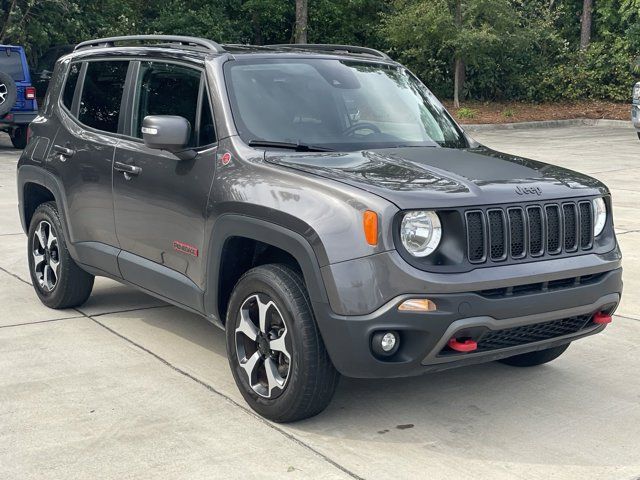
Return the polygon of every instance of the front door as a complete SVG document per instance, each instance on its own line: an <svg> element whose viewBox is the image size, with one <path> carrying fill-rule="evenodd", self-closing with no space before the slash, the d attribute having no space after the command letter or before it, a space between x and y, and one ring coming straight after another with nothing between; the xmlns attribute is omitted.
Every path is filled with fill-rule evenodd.
<svg viewBox="0 0 640 480"><path fill-rule="evenodd" d="M214 121L204 71L195 67L161 61L137 62L132 101L128 139L121 139L116 150L114 162L114 204L117 235L122 251L119 257L120 269L124 278L133 283L189 306L198 301L196 292L204 287L205 267L202 260L206 205L215 167L216 150ZM189 146L199 152L194 160L180 160L171 153L147 148L142 140L141 128L144 117L150 115L177 115L186 118L193 129Z"/></svg>

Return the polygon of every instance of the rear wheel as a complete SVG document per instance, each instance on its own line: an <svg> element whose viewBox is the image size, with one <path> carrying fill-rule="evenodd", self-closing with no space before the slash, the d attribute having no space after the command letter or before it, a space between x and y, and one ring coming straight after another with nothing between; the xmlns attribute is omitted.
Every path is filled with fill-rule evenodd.
<svg viewBox="0 0 640 480"><path fill-rule="evenodd" d="M10 136L12 144L15 148L19 149L23 149L26 147L28 139L28 130L27 126L19 126L21 127L16 127L13 131Z"/></svg>
<svg viewBox="0 0 640 480"><path fill-rule="evenodd" d="M236 383L247 403L259 414L276 422L292 422L313 416L324 410L331 400L339 379L339 375L330 360L315 322L308 295L301 276L293 270L281 264L271 264L252 269L241 278L234 289L229 304L226 323L226 332L228 359Z"/></svg>
<svg viewBox="0 0 640 480"><path fill-rule="evenodd" d="M34 288L42 303L51 308L58 309L70 308L80 306L89 298L94 282L94 276L81 269L74 261L68 252L58 211L55 202L47 202L37 208L32 218L28 234L28 258L31 277Z"/></svg>
<svg viewBox="0 0 640 480"><path fill-rule="evenodd" d="M560 346L538 351L531 352L499 360L500 362L511 366L524 367L529 367L544 364L556 359L568 348L570 344L566 344Z"/></svg>

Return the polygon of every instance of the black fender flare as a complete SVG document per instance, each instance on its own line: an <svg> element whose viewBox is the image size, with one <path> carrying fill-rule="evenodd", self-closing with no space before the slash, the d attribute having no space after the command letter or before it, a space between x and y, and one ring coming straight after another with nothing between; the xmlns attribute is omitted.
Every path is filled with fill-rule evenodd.
<svg viewBox="0 0 640 480"><path fill-rule="evenodd" d="M218 305L219 277L222 260L222 252L227 239L234 237L243 237L262 242L284 250L296 259L301 268L310 298L313 303L328 303L328 298L320 270L320 266L316 253L311 245L303 235L279 225L253 217L236 214L224 214L215 220L209 242L208 256L209 260L206 273L207 287L205 292L204 305L207 314L212 314L224 324L224 319L220 317Z"/></svg>
<svg viewBox="0 0 640 480"><path fill-rule="evenodd" d="M50 191L53 195L59 211L61 218L65 236L68 240L67 245L71 253L73 258L77 258L73 242L73 236L67 221L67 207L65 190L59 179L50 172L39 166L31 165L22 165L18 167L17 182L19 212L22 228L27 235L29 227L26 218L24 193L26 184L33 183L39 185Z"/></svg>

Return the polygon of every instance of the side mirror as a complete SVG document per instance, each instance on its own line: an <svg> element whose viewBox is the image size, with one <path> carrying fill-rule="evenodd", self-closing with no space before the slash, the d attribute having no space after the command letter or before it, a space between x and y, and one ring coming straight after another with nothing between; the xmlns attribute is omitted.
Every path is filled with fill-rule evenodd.
<svg viewBox="0 0 640 480"><path fill-rule="evenodd" d="M189 142L191 135L191 127L189 121L180 116L162 115L151 115L144 118L142 124L142 134L145 145L149 148L169 151L182 160L194 159L197 154L194 150L185 148Z"/></svg>

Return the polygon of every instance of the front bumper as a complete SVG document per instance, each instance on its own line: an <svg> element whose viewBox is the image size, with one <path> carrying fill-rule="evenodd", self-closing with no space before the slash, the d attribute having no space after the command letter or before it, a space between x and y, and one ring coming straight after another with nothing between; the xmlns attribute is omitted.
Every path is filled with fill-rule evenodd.
<svg viewBox="0 0 640 480"><path fill-rule="evenodd" d="M631 114L631 119L634 127L639 131L640 131L640 104L637 104L633 103L631 109L632 107Z"/></svg>
<svg viewBox="0 0 640 480"><path fill-rule="evenodd" d="M38 113L37 111L31 111L17 112L8 112L4 117L0 118L0 127L5 126L23 125L27 125L33 121L37 117Z"/></svg>
<svg viewBox="0 0 640 480"><path fill-rule="evenodd" d="M622 268L616 268L590 277L584 284L571 284L548 290L542 289L536 293L506 294L501 296L484 292L403 295L395 298L371 314L356 316L346 316L334 314L328 304L315 303L314 308L323 338L334 365L345 376L363 378L394 377L408 376L460 366L485 362L559 345L602 331L605 326L590 323L591 316L601 310L611 314L619 304L622 287ZM445 351L447 343L452 337L487 331L497 331L564 319L585 315L588 323L577 331L506 348L460 354ZM370 345L373 333L381 330L393 330L400 333L400 347L397 353L388 359L379 359L373 355ZM400 312L396 307L407 298L429 298L437 304L437 311L426 313Z"/></svg>

